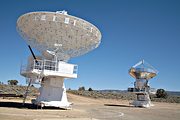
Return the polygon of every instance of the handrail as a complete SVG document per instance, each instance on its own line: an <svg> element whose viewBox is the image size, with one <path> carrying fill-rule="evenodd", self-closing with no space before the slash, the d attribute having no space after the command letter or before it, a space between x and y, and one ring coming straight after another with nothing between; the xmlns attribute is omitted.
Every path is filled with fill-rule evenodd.
<svg viewBox="0 0 180 120"><path fill-rule="evenodd" d="M60 71L59 70L58 62L57 61L45 60L36 60L39 62L37 62L34 60L32 64L25 65L21 65L21 73L24 72L35 70L38 70L40 72L44 70L46 70L56 72L63 73ZM79 66L72 64L74 67L72 73L73 74L77 74L78 67Z"/></svg>

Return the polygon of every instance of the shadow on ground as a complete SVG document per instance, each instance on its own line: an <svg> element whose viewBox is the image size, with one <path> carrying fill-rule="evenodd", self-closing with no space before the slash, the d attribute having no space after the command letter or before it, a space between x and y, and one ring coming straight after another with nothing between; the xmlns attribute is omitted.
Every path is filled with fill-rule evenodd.
<svg viewBox="0 0 180 120"><path fill-rule="evenodd" d="M0 107L10 107L14 108L27 109L42 109L41 107L30 103L25 103L25 104L17 102L0 102ZM56 109L59 110L63 110L63 109L55 107L43 107L43 109L52 109L52 110Z"/></svg>
<svg viewBox="0 0 180 120"><path fill-rule="evenodd" d="M104 104L104 106L109 106L122 107L135 107L131 105L126 105L114 104Z"/></svg>

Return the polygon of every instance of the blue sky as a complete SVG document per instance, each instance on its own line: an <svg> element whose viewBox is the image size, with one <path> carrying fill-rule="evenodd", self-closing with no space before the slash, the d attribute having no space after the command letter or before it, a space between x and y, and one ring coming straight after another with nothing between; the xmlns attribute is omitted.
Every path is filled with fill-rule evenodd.
<svg viewBox="0 0 180 120"><path fill-rule="evenodd" d="M98 27L102 34L102 42L98 48L91 52L85 55L71 59L69 62L79 64L78 79L66 80L66 87L69 88L76 89L80 86L84 86L87 88L91 87L94 89L126 89L128 87L133 85L134 80L128 73L129 68L138 62L143 59L155 67L159 72L158 76L150 80L151 87L159 88L163 88L167 90L171 90L180 91L180 23L180 0L20 0L1 0L0 3L0 48L0 81L6 83L7 80L12 79L18 79L21 84L25 84L25 78L19 75L21 62L26 60L30 53L26 43L16 31L16 22L19 16L28 12L37 11L53 11L66 10L70 14L84 19L92 23Z"/></svg>

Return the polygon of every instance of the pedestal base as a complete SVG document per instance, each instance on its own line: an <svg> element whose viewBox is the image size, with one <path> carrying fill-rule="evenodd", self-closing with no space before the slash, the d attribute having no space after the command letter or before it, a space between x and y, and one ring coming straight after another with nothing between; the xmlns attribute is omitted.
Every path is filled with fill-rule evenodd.
<svg viewBox="0 0 180 120"><path fill-rule="evenodd" d="M142 101L134 100L131 104L135 106L136 107L143 107L147 108L153 106L155 106L150 102L152 101Z"/></svg>
<svg viewBox="0 0 180 120"><path fill-rule="evenodd" d="M143 107L147 108L153 106L150 99L149 94L148 92L140 92L138 93L137 91L136 96L137 94L137 100L135 100L132 102L132 106L133 105L136 107Z"/></svg>
<svg viewBox="0 0 180 120"><path fill-rule="evenodd" d="M57 77L53 77L51 78L47 77L42 80L41 87L39 89L39 93L40 93L38 97L37 96L36 100L32 101L33 104L36 104L41 106L42 107L46 106L57 107L65 109L71 108L71 103L68 102L67 98L66 89L64 85L64 78L59 78L61 77L55 78Z"/></svg>
<svg viewBox="0 0 180 120"><path fill-rule="evenodd" d="M44 101L39 101L39 102L35 100L32 100L32 103L42 107L56 107L66 109L71 109L72 107L71 108L72 103L66 102L66 103L59 101L48 101L50 102Z"/></svg>

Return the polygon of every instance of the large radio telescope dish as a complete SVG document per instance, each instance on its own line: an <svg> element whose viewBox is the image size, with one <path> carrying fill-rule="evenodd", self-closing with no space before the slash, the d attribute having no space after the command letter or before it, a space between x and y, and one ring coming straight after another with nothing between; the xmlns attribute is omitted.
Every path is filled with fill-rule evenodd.
<svg viewBox="0 0 180 120"><path fill-rule="evenodd" d="M31 102L34 104L42 106L40 107L47 106L51 106L63 108L67 109L67 108L71 107L71 103L68 102L66 93L66 89L64 83L64 78L77 78L77 70L78 66L74 64L68 64L67 61L72 57L76 57L84 54L98 47L101 41L101 34L99 30L95 26L88 22L82 19L69 15L68 15L66 11L59 11L55 12L33 12L25 14L19 17L17 24L17 29L21 36L25 39L32 54L32 55L28 60L27 66L21 68L21 75L27 78L28 82L28 86L25 94L23 103L24 103L28 92L28 89L32 82L36 83L37 80L41 85L39 92L40 93L34 101ZM41 52L42 56L36 57L32 51L31 46ZM34 61L32 58L33 55Z"/></svg>
<svg viewBox="0 0 180 120"><path fill-rule="evenodd" d="M27 42L29 45L40 51L45 58L49 58L49 56L51 56L48 51L51 51L55 53L58 60L63 60L65 61L72 57L76 57L84 54L96 48L97 48L101 41L101 34L97 27L96 27L90 23L82 19L69 15L68 15L66 11L62 11L58 12L33 12L25 14L20 17L17 22L17 29L21 35Z"/></svg>

